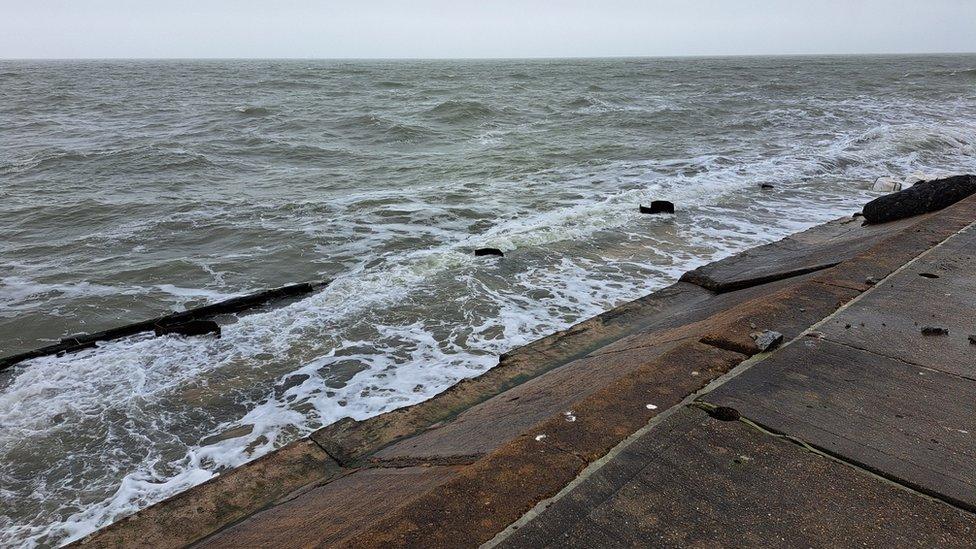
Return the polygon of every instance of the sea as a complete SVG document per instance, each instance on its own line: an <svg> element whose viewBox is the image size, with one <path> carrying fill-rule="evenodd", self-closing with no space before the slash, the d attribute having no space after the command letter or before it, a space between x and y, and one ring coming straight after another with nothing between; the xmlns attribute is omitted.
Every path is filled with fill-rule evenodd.
<svg viewBox="0 0 976 549"><path fill-rule="evenodd" d="M342 418L362 419L419 402L497 365L499 354L667 285L691 268L860 210L878 177L905 178L976 172L976 55L498 60L208 60L0 61L0 356L55 343L62 337L100 330L284 284L330 280L328 287L306 297L222 319L222 338L132 336L69 355L34 359L0 373L0 546L59 546ZM676 215L642 216L637 208L655 199L675 202ZM474 257L478 247L499 247L505 257Z"/></svg>

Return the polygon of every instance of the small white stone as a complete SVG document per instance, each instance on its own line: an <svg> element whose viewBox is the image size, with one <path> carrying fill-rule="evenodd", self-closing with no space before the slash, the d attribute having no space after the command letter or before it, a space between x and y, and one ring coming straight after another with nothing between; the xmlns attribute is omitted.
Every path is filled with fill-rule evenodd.
<svg viewBox="0 0 976 549"><path fill-rule="evenodd" d="M567 422L575 422L577 418L576 417L573 412L574 411L567 411L563 413Z"/></svg>
<svg viewBox="0 0 976 549"><path fill-rule="evenodd" d="M691 375L696 377L700 375L698 371L693 371L692 370Z"/></svg>
<svg viewBox="0 0 976 549"><path fill-rule="evenodd" d="M648 404L647 403L646 408L650 410L654 410L657 409L657 406L653 404Z"/></svg>
<svg viewBox="0 0 976 549"><path fill-rule="evenodd" d="M539 434L541 435L537 435L535 438L536 441L541 441L547 437L547 435L543 434Z"/></svg>

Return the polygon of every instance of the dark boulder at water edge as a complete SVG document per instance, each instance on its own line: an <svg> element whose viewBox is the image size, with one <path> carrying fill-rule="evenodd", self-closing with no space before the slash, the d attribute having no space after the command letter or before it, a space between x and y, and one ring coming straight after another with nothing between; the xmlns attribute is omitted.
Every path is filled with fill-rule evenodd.
<svg viewBox="0 0 976 549"><path fill-rule="evenodd" d="M500 249L494 248L480 248L475 250L475 256L496 256L503 257L504 253Z"/></svg>
<svg viewBox="0 0 976 549"><path fill-rule="evenodd" d="M675 210L674 204L671 201L657 200L652 202L650 208L642 205L639 208L641 214L674 214Z"/></svg>
<svg viewBox="0 0 976 549"><path fill-rule="evenodd" d="M221 334L220 326L216 322L209 320L192 320L186 322L171 324L156 325L155 330L156 337L167 335L198 336L199 335L213 334L219 338Z"/></svg>
<svg viewBox="0 0 976 549"><path fill-rule="evenodd" d="M976 193L976 175L960 175L947 178L919 182L907 189L880 197L866 204L863 209L864 217L867 223L874 224L897 220L942 209Z"/></svg>

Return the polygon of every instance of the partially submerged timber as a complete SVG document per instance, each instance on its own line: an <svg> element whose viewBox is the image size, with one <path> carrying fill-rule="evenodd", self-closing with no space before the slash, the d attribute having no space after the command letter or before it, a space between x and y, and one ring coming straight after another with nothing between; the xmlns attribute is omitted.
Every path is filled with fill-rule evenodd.
<svg viewBox="0 0 976 549"><path fill-rule="evenodd" d="M976 265L976 197L971 196L943 210L867 226L858 217L838 220L692 271L675 284L504 355L498 366L425 402L361 421L344 420L105 528L78 542L87 546L222 546L297 545L458 547L486 543L511 546L628 544L651 539L662 545L716 544L773 539L800 544L909 544L970 546L976 539L976 440L973 435L976 357L967 339L976 329L971 320L976 294L970 276ZM783 335L782 347L764 353L756 342L768 330ZM948 331L943 337L923 337L918 326L937 322Z"/></svg>
<svg viewBox="0 0 976 549"><path fill-rule="evenodd" d="M220 315L239 313L278 301L300 297L321 289L327 286L328 282L320 283L299 283L232 298L208 305L102 331L63 338L58 343L30 351L0 358L0 372L23 361L45 356L66 354L94 347L100 342L115 340L147 332L155 332L157 336L172 334L191 335L216 332L219 337L220 330L210 319ZM200 324L205 321L211 322L205 331Z"/></svg>

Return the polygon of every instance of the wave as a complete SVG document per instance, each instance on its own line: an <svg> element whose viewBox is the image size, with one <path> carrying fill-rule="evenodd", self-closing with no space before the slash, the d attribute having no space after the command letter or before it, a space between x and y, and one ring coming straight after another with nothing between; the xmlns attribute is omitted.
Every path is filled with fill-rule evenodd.
<svg viewBox="0 0 976 549"><path fill-rule="evenodd" d="M347 119L340 127L346 130L350 130L379 142L394 142L411 143L422 142L435 136L436 132L431 128L424 126L409 124L373 114L364 114Z"/></svg>
<svg viewBox="0 0 976 549"><path fill-rule="evenodd" d="M243 115L248 116L253 116L257 117L266 116L271 114L271 110L265 107L251 106L241 106L235 108L235 111Z"/></svg>
<svg viewBox="0 0 976 549"><path fill-rule="evenodd" d="M478 101L450 100L443 102L428 110L427 113L442 121L453 123L459 123L482 120L492 117L495 113L494 109L487 105Z"/></svg>
<svg viewBox="0 0 976 549"><path fill-rule="evenodd" d="M956 154L966 156L976 156L976 123L962 128L938 124L909 124L894 125L887 124L877 126L844 141L844 146L851 150L878 157L889 156L897 157L912 154L942 152L950 151Z"/></svg>
<svg viewBox="0 0 976 549"><path fill-rule="evenodd" d="M70 169L80 164L96 167L113 166L117 169L126 169L138 173L150 173L154 171L196 168L205 167L214 165L207 155L184 150L180 147L173 147L158 145L144 145L128 148L82 151L59 148L48 148L34 154L28 158L0 163L0 172L25 173L43 172L53 170Z"/></svg>
<svg viewBox="0 0 976 549"><path fill-rule="evenodd" d="M408 84L402 82L394 81L380 81L375 84L376 87L384 89L400 89L412 87Z"/></svg>
<svg viewBox="0 0 976 549"><path fill-rule="evenodd" d="M249 86L263 89L284 90L309 90L320 89L322 86L321 82L301 80L269 79L250 83Z"/></svg>

